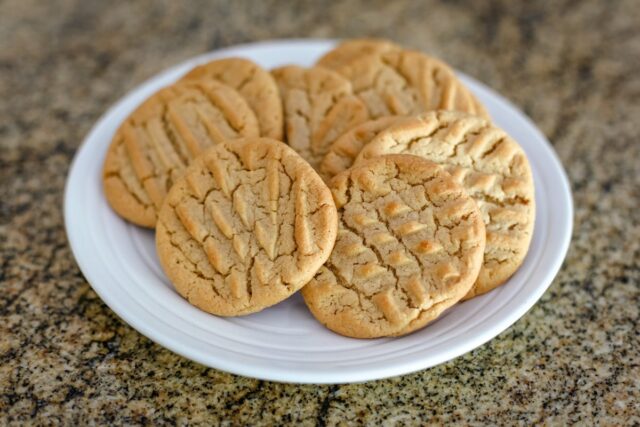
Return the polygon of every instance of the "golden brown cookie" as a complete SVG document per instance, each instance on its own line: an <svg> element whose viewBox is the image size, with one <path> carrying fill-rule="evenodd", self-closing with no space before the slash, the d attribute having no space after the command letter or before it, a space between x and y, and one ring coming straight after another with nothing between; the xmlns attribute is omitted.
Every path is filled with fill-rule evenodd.
<svg viewBox="0 0 640 427"><path fill-rule="evenodd" d="M373 38L361 38L357 39L349 39L341 42L334 48L321 57L317 62L316 65L336 70L349 62L355 58L364 55L374 53L383 53L389 51L402 49L398 45L388 40Z"/></svg>
<svg viewBox="0 0 640 427"><path fill-rule="evenodd" d="M428 111L441 109L454 110L475 114L488 118L488 115L480 103L455 75L453 70L441 61L420 52L408 50L392 50L387 52L362 55L340 67L337 71L348 79L353 84L353 90L367 105L370 117L375 118L391 115L413 115Z"/></svg>
<svg viewBox="0 0 640 427"><path fill-rule="evenodd" d="M374 138L380 132L403 117L401 116L385 116L380 118L362 123L346 132L333 142L319 167L319 171L322 177L327 181L334 176L352 166L357 156L364 146Z"/></svg>
<svg viewBox="0 0 640 427"><path fill-rule="evenodd" d="M284 106L286 142L316 169L335 139L350 128L367 120L367 110L363 103L352 93L351 84L337 73L321 67L304 68L296 66L285 66L272 71L279 87Z"/></svg>
<svg viewBox="0 0 640 427"><path fill-rule="evenodd" d="M485 240L484 224L476 204L442 167L415 156L393 155L376 158L335 176L330 184L338 211L338 237L331 257L302 291L306 303L315 317L333 331L350 337L367 338L405 334L425 325L465 295L476 279L482 262Z"/></svg>
<svg viewBox="0 0 640 427"><path fill-rule="evenodd" d="M336 238L337 212L330 191L318 175L298 154L281 142L265 138L247 138L221 143L203 152L171 189L160 211L156 233L156 245L162 267L179 293L192 304L207 312L223 316L232 316L252 313L282 301L307 283L329 256Z"/></svg>
<svg viewBox="0 0 640 427"><path fill-rule="evenodd" d="M242 96L232 88L224 84L211 80L181 82L161 90L150 97L128 117L115 134L105 160L103 171L104 188L107 199L114 210L124 218L138 225L154 228L156 220L156 212L160 207L168 190L195 156L204 149L223 140L245 136L259 136L258 120Z"/></svg>
<svg viewBox="0 0 640 427"><path fill-rule="evenodd" d="M260 129L260 136L282 140L284 131L282 103L276 83L270 73L248 59L234 57L215 60L196 67L184 76L182 80L205 79L215 79L235 89L242 95L257 117Z"/></svg>
<svg viewBox="0 0 640 427"><path fill-rule="evenodd" d="M519 267L525 258L533 233L535 214L534 186L530 167L524 150L503 131L482 118L458 112L439 111L428 113L392 126L381 133L362 150L355 163L381 155L393 153L415 154L444 166L476 201L482 213L486 227L487 239L483 266L476 284L465 299L487 292L504 283Z"/></svg>

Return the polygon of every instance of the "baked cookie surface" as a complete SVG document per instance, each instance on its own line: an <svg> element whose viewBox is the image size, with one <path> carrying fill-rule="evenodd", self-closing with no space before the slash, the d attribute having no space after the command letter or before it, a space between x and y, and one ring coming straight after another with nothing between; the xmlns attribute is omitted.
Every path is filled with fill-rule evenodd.
<svg viewBox="0 0 640 427"><path fill-rule="evenodd" d="M339 226L335 247L329 259L313 279L301 291L307 305L315 317L331 330L350 337L367 338L405 334L425 325L465 295L474 283L482 263L485 235L483 222L475 203L444 169L434 163L413 156L393 155L373 159L334 177L330 184L338 210Z"/></svg>
<svg viewBox="0 0 640 427"><path fill-rule="evenodd" d="M119 215L136 224L153 228L156 221L156 212L160 207L169 188L195 156L207 147L227 139L259 135L258 121L253 112L240 94L228 85L212 81L184 81L160 90L149 98L126 119L117 131L108 150L103 169L103 181L106 197L112 207Z"/></svg>
<svg viewBox="0 0 640 427"><path fill-rule="evenodd" d="M367 109L360 99L353 95L351 85L345 78L330 70L319 67L305 68L297 66L284 66L271 71L278 84L283 102L285 115L285 128L286 142L316 169L324 157L330 146L336 138L349 129L367 120Z"/></svg>
<svg viewBox="0 0 640 427"><path fill-rule="evenodd" d="M374 138L380 132L402 118L402 116L386 116L377 119L368 121L354 127L346 132L333 142L329 148L319 167L321 175L325 181L351 167L362 148Z"/></svg>
<svg viewBox="0 0 640 427"><path fill-rule="evenodd" d="M382 132L359 153L356 163L381 155L395 153L413 154L442 165L466 190L476 201L483 215L487 235L483 266L476 283L465 299L487 292L504 283L521 265L526 255L533 233L535 214L534 186L530 165L522 148L503 131L482 118L458 112L440 111L423 114L390 127Z"/></svg>
<svg viewBox="0 0 640 427"><path fill-rule="evenodd" d="M373 38L360 38L358 39L349 39L341 42L335 47L324 55L317 61L316 65L336 70L356 58L363 55L374 53L381 53L389 51L402 49L398 45L388 40Z"/></svg>
<svg viewBox="0 0 640 427"><path fill-rule="evenodd" d="M456 76L454 72L449 66L437 59L420 52L408 50L392 50L387 52L362 55L335 70L352 82L353 90L366 105L371 118L393 115L412 115L439 109L460 111L478 115L488 118L488 114L481 104Z"/></svg>
<svg viewBox="0 0 640 427"><path fill-rule="evenodd" d="M191 80L214 79L223 83L233 88L241 94L253 111L257 118L260 130L260 136L282 140L284 131L282 103L276 83L270 73L255 63L247 59L234 57L215 60L196 67L184 76L182 80Z"/></svg>
<svg viewBox="0 0 640 427"><path fill-rule="evenodd" d="M337 229L337 213L330 191L318 175L298 154L281 142L264 138L247 138L221 143L203 152L177 181L170 191L160 211L156 233L156 245L162 267L178 292L192 304L207 312L223 316L234 316L255 312L284 300L308 282L328 257L335 241Z"/></svg>

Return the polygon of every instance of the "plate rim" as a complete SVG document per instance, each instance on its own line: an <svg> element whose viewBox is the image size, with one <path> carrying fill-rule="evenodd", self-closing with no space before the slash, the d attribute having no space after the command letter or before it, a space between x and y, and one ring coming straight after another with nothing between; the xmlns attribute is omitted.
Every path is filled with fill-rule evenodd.
<svg viewBox="0 0 640 427"><path fill-rule="evenodd" d="M562 230L567 230L560 238L559 256L553 259L544 273L545 286L538 286L513 310L484 332L449 350L441 352L439 357L432 358L431 363L425 364L423 359L417 359L410 362L378 369L360 370L347 374L341 372L338 376L325 373L322 379L312 373L297 371L275 366L267 372L260 366L239 366L222 358L215 359L213 364L211 355L204 355L197 349L183 347L164 334L140 322L130 313L122 309L115 299L95 285L100 280L95 277L87 259L80 251L81 239L77 234L73 222L74 215L72 203L73 178L79 169L83 153L88 153L87 142L99 135L99 131L134 93L142 92L156 81L179 70L208 60L213 56L220 56L240 50L280 47L281 48L293 45L322 45L328 47L336 43L335 39L314 39L277 39L234 45L197 55L158 72L131 89L109 107L97 120L83 139L70 164L64 189L63 204L64 224L71 251L80 270L89 284L107 306L128 325L154 342L186 358L210 367L239 375L279 382L327 384L354 383L391 377L430 368L465 354L489 341L502 333L528 312L552 284L566 257L570 244L573 231L574 210L571 189L568 177L557 154L548 140L528 116L502 95L464 73L459 73L466 80L472 82L476 89L484 92L506 106L533 134L536 139L542 141L541 147L552 168L559 176L558 187L554 189L559 193L566 215L560 218Z"/></svg>

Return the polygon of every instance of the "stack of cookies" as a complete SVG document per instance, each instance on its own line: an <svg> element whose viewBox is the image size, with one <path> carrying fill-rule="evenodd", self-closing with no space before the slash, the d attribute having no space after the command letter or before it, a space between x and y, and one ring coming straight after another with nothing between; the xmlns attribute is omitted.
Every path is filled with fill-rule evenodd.
<svg viewBox="0 0 640 427"><path fill-rule="evenodd" d="M492 123L485 109L444 62L385 40L359 39L342 42L310 68L287 66L268 71L244 58L226 58L198 66L176 83L155 93L128 117L117 131L106 156L103 173L105 194L115 212L135 224L156 229L156 244L161 265L178 292L193 305L218 316L235 316L257 312L283 300L300 290L312 314L327 327L342 335L361 338L404 335L424 327L456 302L483 294L506 282L524 260L533 232L535 208L533 182L528 160L520 146Z"/></svg>

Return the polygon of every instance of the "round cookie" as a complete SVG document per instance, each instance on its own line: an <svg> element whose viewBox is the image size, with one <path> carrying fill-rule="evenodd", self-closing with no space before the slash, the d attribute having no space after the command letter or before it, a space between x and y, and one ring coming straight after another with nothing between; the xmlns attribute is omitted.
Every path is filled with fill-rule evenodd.
<svg viewBox="0 0 640 427"><path fill-rule="evenodd" d="M340 42L337 46L325 54L317 61L316 65L336 70L350 61L359 56L375 53L381 53L393 50L401 50L400 46L388 40L372 38L360 38L358 39L351 39Z"/></svg>
<svg viewBox="0 0 640 427"><path fill-rule="evenodd" d="M296 66L285 66L271 71L279 87L284 106L286 142L316 169L319 165L333 141L347 130L367 120L367 109L359 99L353 95L351 85L345 78L330 70L320 67L304 68Z"/></svg>
<svg viewBox="0 0 640 427"><path fill-rule="evenodd" d="M171 189L160 211L156 233L156 245L161 265L178 292L192 304L207 312L223 316L235 316L255 312L284 300L308 282L327 259L335 241L337 229L337 213L330 191L318 175L298 154L281 142L265 138L247 138L221 143L203 152Z"/></svg>
<svg viewBox="0 0 640 427"><path fill-rule="evenodd" d="M440 111L427 113L392 126L381 133L362 150L355 163L380 155L394 153L414 154L435 162L445 167L476 201L482 213L486 228L487 238L483 267L476 283L465 299L487 292L504 283L519 267L525 258L533 233L535 214L534 186L530 167L524 150L503 131L482 118L458 112Z"/></svg>
<svg viewBox="0 0 640 427"><path fill-rule="evenodd" d="M237 90L245 99L257 118L260 130L260 136L282 140L284 130L282 104L276 82L268 71L248 59L232 57L212 61L196 67L184 76L183 80L215 79Z"/></svg>
<svg viewBox="0 0 640 427"><path fill-rule="evenodd" d="M368 121L356 126L343 134L331 144L327 153L319 166L319 170L322 177L327 181L334 176L346 170L352 166L357 156L364 146L368 143L380 132L402 118L402 116L386 116L377 119Z"/></svg>
<svg viewBox="0 0 640 427"><path fill-rule="evenodd" d="M423 326L454 304L468 292L476 279L482 262L485 240L484 225L476 204L442 167L415 156L391 155L373 159L336 176L330 183L338 211L338 235L334 249L329 259L312 280L301 291L307 306L318 320L333 331L346 336L361 338L370 338L405 334Z"/></svg>
<svg viewBox="0 0 640 427"><path fill-rule="evenodd" d="M154 228L156 220L156 212L160 207L169 188L198 153L209 146L227 139L259 135L258 122L253 112L240 94L231 87L215 81L184 81L160 90L149 98L126 119L117 131L108 150L103 169L103 180L105 195L112 208L122 217L138 225Z"/></svg>
<svg viewBox="0 0 640 427"><path fill-rule="evenodd" d="M421 52L408 50L392 50L381 53L377 53L360 56L340 67L337 71L351 81L354 91L367 106L370 117L375 118L391 115L413 115L438 109L462 111L488 118L488 114L480 103L455 75L454 71L444 63Z"/></svg>

